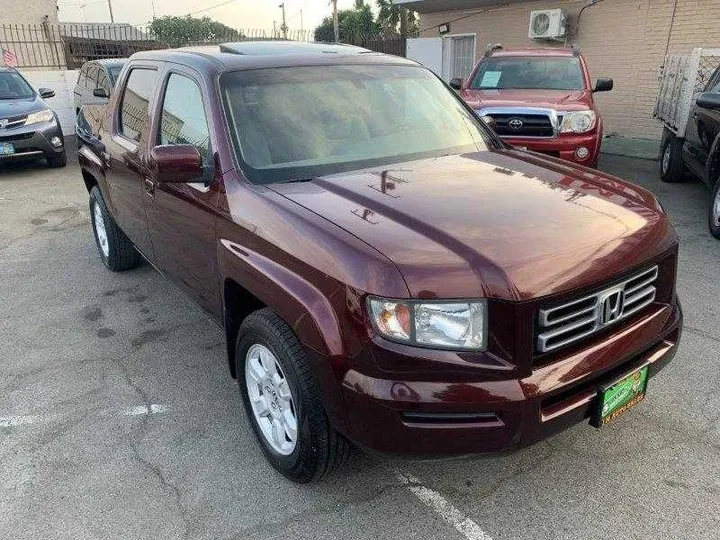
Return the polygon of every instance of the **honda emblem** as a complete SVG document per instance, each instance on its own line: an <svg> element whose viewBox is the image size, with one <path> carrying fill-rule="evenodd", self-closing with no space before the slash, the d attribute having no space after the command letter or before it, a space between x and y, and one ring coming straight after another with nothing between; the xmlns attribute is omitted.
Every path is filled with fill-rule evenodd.
<svg viewBox="0 0 720 540"><path fill-rule="evenodd" d="M601 322L602 325L607 325L619 319L623 315L624 301L624 290L618 290L610 293L604 298L602 303Z"/></svg>

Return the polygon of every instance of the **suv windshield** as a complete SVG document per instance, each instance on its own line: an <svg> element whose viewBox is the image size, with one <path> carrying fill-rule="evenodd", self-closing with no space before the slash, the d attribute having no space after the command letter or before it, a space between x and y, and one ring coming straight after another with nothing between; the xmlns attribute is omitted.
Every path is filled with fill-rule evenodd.
<svg viewBox="0 0 720 540"><path fill-rule="evenodd" d="M23 99L34 97L34 92L21 75L13 71L0 71L0 100Z"/></svg>
<svg viewBox="0 0 720 540"><path fill-rule="evenodd" d="M223 75L221 80L223 99L237 152L244 164L243 168L253 182L264 183L304 179L366 167L371 167L434 156L479 151L487 148L484 128L453 92L449 91L432 73L422 67L383 65L334 65L331 70L326 66L260 69L234 72Z"/></svg>
<svg viewBox="0 0 720 540"><path fill-rule="evenodd" d="M579 59L575 57L492 57L483 61L469 85L469 89L535 89L558 90L581 90L585 88L585 83L581 66Z"/></svg>

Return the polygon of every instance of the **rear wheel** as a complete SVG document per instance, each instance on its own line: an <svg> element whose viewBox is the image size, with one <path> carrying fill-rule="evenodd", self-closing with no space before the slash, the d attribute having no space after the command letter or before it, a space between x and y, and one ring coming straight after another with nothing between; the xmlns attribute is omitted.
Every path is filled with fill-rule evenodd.
<svg viewBox="0 0 720 540"><path fill-rule="evenodd" d="M715 182L711 194L708 211L708 227L710 232L716 239L720 239L720 177Z"/></svg>
<svg viewBox="0 0 720 540"><path fill-rule="evenodd" d="M107 208L99 188L95 185L90 191L90 214L98 252L103 262L110 270L117 271L129 270L138 266L141 262L141 256L131 242L114 221Z"/></svg>
<svg viewBox="0 0 720 540"><path fill-rule="evenodd" d="M666 128L663 135L660 157L661 181L668 183L673 183L682 182L686 173L686 169L682 160L682 140L676 137L677 136Z"/></svg>
<svg viewBox="0 0 720 540"><path fill-rule="evenodd" d="M346 462L350 454L350 443L330 426L321 401L319 389L311 373L306 354L293 332L279 316L266 308L249 315L239 329L236 352L236 373L247 416L263 452L270 464L283 475L296 482L305 483L319 479Z"/></svg>

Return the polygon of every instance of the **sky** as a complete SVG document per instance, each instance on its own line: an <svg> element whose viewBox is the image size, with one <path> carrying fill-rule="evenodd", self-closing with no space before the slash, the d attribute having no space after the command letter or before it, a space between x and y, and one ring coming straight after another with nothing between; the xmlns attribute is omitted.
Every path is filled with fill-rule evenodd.
<svg viewBox="0 0 720 540"><path fill-rule="evenodd" d="M153 18L153 2L157 18L168 15L181 16L189 14L199 17L206 16L237 29L272 29L274 20L281 24L281 12L279 5L283 0L111 0L115 21L136 24L145 24ZM312 29L319 24L323 17L331 13L330 0L285 0L287 25L291 29L300 29L301 25L300 10L304 29ZM108 0L58 0L60 22L110 22L108 7ZM354 0L338 0L338 9L351 8ZM375 1L368 2L374 7Z"/></svg>

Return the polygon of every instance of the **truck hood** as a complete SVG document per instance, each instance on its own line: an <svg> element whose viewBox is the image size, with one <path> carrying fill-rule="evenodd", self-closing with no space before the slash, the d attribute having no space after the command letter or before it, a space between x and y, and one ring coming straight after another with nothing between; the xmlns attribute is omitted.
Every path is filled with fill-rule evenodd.
<svg viewBox="0 0 720 540"><path fill-rule="evenodd" d="M477 109L485 107L539 107L565 111L572 110L585 110L593 107L592 92L586 91L547 90L511 89L483 90L467 89L462 91L462 97L472 108Z"/></svg>
<svg viewBox="0 0 720 540"><path fill-rule="evenodd" d="M431 298L485 297L512 300L523 300L600 283L662 254L677 242L674 231L651 193L610 176L513 150L497 150L409 162L384 168L363 170L322 177L301 183L275 184L267 187L340 226L391 259L403 276L412 297Z"/></svg>

